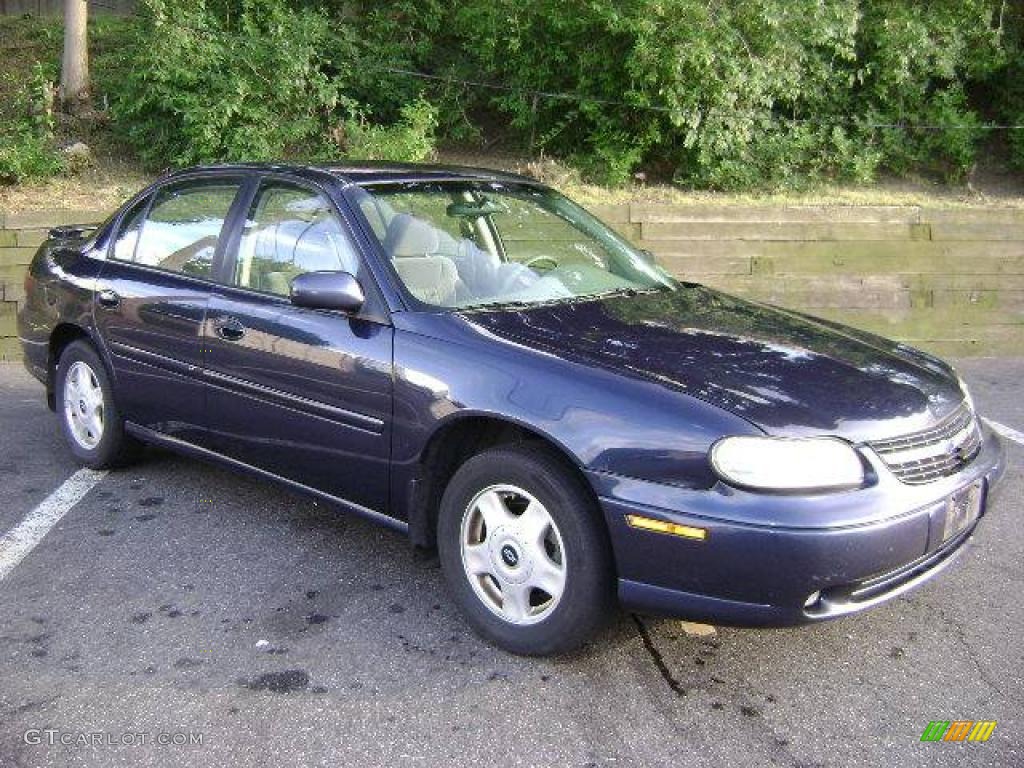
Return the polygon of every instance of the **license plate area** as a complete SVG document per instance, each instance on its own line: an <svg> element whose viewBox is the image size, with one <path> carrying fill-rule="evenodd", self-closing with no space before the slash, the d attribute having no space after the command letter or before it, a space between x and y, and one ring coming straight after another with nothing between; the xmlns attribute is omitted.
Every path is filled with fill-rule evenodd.
<svg viewBox="0 0 1024 768"><path fill-rule="evenodd" d="M946 501L943 542L961 533L976 521L980 515L983 507L984 493L984 484L981 479L952 494Z"/></svg>

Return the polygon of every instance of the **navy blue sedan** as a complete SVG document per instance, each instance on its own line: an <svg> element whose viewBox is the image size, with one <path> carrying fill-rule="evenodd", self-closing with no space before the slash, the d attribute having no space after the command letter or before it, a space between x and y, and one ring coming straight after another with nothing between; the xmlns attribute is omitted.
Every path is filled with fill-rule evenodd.
<svg viewBox="0 0 1024 768"><path fill-rule="evenodd" d="M525 655L565 652L591 637L619 603L633 609L736 625L788 625L829 619L873 606L917 586L943 570L965 549L1004 466L1001 444L977 416L968 392L949 365L912 348L813 317L735 298L667 275L653 260L563 196L527 178L481 170L423 166L336 166L238 165L196 168L166 176L134 197L101 227L55 229L32 262L18 327L28 368L43 383L74 456L90 468L124 466L149 442L276 481L407 533L415 546L437 549L452 597L476 631L500 647Z"/></svg>

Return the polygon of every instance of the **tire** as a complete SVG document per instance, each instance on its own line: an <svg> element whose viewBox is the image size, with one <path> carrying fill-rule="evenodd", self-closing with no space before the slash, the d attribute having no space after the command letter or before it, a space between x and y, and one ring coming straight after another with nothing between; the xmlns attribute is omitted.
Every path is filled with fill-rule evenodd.
<svg viewBox="0 0 1024 768"><path fill-rule="evenodd" d="M466 461L449 482L440 504L437 533L440 562L450 593L474 630L486 640L510 652L523 655L552 655L574 650L594 635L610 617L614 604L615 575L609 542L601 516L583 482L559 456L542 446L513 445L491 449Z"/></svg>
<svg viewBox="0 0 1024 768"><path fill-rule="evenodd" d="M107 369L93 347L88 342L79 340L71 343L61 352L56 371L56 409L61 421L62 429L69 446L78 462L93 469L107 469L125 466L138 458L143 445L126 433L123 419L117 409Z"/></svg>

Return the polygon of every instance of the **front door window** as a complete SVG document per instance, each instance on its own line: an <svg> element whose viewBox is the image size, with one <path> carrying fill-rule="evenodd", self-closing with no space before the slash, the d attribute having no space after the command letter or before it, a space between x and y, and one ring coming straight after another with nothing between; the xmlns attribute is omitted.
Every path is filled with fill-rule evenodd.
<svg viewBox="0 0 1024 768"><path fill-rule="evenodd" d="M331 204L323 195L300 186L279 182L264 183L258 192L248 213L238 250L234 270L234 283L240 287L278 295L289 295L291 279L301 274L314 271L346 271L356 275L359 268L359 261L354 244L346 233Z"/></svg>

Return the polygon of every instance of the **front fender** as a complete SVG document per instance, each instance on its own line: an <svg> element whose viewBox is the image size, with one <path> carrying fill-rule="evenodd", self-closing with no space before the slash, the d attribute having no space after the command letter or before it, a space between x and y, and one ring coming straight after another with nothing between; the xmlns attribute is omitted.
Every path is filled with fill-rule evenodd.
<svg viewBox="0 0 1024 768"><path fill-rule="evenodd" d="M455 419L479 414L520 426L546 437L580 468L691 488L708 488L716 482L706 457L709 446L723 434L760 434L758 429L743 419L676 390L602 368L591 367L494 336L451 315L395 313L395 366L394 427L392 453L395 499L400 502L431 436Z"/></svg>

